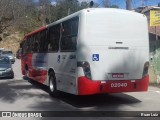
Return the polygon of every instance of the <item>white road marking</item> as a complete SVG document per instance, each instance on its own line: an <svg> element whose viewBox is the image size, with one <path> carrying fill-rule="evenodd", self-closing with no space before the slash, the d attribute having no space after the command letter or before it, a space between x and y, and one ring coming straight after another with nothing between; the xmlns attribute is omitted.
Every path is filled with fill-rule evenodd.
<svg viewBox="0 0 160 120"><path fill-rule="evenodd" d="M90 107L78 108L78 109L86 111L84 110L91 110L96 109L96 106L92 106L94 107Z"/></svg>
<svg viewBox="0 0 160 120"><path fill-rule="evenodd" d="M158 93L160 93L160 91L155 91Z"/></svg>
<svg viewBox="0 0 160 120"><path fill-rule="evenodd" d="M160 91L150 90L148 91L153 92L160 93Z"/></svg>

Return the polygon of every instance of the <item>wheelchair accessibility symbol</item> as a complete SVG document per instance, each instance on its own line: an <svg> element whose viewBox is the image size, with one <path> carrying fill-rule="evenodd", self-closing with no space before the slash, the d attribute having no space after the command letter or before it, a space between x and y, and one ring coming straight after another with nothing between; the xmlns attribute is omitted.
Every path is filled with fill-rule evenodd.
<svg viewBox="0 0 160 120"><path fill-rule="evenodd" d="M93 54L92 56L92 60L95 61L99 61L99 54Z"/></svg>

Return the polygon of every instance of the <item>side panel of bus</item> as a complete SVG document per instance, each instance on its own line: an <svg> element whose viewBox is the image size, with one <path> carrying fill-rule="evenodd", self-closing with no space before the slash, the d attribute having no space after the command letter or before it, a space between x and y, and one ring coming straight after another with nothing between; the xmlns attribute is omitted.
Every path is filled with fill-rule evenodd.
<svg viewBox="0 0 160 120"><path fill-rule="evenodd" d="M76 59L72 57L76 56L75 55L75 53L59 53L53 54L51 53L47 55L49 56L48 59L48 64L49 62L48 67L54 66L51 68L53 69L55 73L56 79L57 90L58 90L69 93L76 94L77 90L76 89Z"/></svg>
<svg viewBox="0 0 160 120"><path fill-rule="evenodd" d="M48 54L46 53L34 53L32 57L32 70L30 76L30 77L40 83L45 84L46 84L47 77L48 73Z"/></svg>
<svg viewBox="0 0 160 120"><path fill-rule="evenodd" d="M50 35L49 41L52 41L49 46L51 47L50 53L48 53L48 69L53 69L55 73L56 80L57 90L63 91L68 93L77 94L77 63L76 48L78 36L78 29L79 17L77 16L75 16L56 25L51 26L49 27ZM58 31L56 30L60 30L60 33L54 31ZM56 48L53 46L59 46L58 48L56 47ZM59 35L61 36L58 36ZM53 42L54 41L56 42Z"/></svg>
<svg viewBox="0 0 160 120"><path fill-rule="evenodd" d="M39 52L34 50L36 49L35 48L39 49L38 48L39 45L41 45L36 43L37 41L41 41L40 38L44 39L43 38L43 35L42 37L38 36L43 34L39 34L42 32L45 33L42 31L46 31L46 27L41 27L43 28L40 28L30 33L25 36L23 41L21 45L22 49L22 57L21 62L22 74L25 75L27 74L25 73L29 74L27 75L30 79L31 78L35 80L36 80L36 77L35 77L37 73L39 74L39 72L37 72L34 68L33 61L34 61L33 58L34 55L32 55ZM44 47L44 44L43 45Z"/></svg>

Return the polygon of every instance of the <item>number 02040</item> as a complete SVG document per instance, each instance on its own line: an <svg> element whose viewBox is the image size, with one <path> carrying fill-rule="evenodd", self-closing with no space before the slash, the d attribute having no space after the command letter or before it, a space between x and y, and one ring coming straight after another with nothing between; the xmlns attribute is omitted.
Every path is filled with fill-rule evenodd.
<svg viewBox="0 0 160 120"><path fill-rule="evenodd" d="M127 87L127 83L111 83L111 87Z"/></svg>

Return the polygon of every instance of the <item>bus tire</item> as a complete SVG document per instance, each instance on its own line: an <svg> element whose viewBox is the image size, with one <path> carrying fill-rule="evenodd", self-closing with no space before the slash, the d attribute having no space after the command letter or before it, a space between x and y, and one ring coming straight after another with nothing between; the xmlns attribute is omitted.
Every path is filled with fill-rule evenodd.
<svg viewBox="0 0 160 120"><path fill-rule="evenodd" d="M55 75L53 71L52 70L49 74L49 94L53 97L57 97L58 95L58 93L56 83L56 79Z"/></svg>
<svg viewBox="0 0 160 120"><path fill-rule="evenodd" d="M29 72L27 64L25 67L25 80L29 80Z"/></svg>

